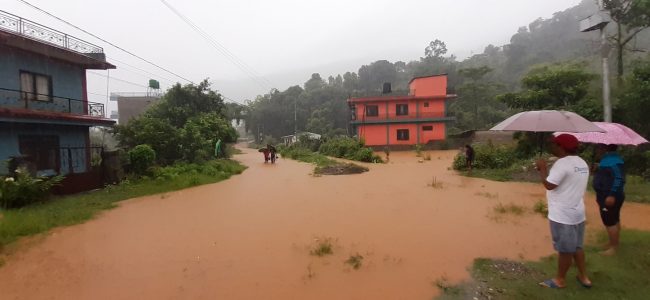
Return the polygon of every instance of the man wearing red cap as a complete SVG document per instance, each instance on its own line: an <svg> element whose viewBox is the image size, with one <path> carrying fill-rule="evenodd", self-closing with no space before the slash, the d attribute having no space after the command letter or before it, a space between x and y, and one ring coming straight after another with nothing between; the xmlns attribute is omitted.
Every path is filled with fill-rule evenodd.
<svg viewBox="0 0 650 300"><path fill-rule="evenodd" d="M548 216L554 248L559 253L558 264L558 271L556 277L540 283L543 287L556 288L566 288L566 275L574 260L579 271L577 282L588 289L593 285L586 274L585 259L583 248L584 230L586 218L585 214L584 197L589 178L589 168L586 162L577 155L579 143L573 135L563 134L554 138L551 147L551 153L559 158L553 165L550 171L545 160L539 160L536 164L540 173L542 182L547 190L548 210Z"/></svg>

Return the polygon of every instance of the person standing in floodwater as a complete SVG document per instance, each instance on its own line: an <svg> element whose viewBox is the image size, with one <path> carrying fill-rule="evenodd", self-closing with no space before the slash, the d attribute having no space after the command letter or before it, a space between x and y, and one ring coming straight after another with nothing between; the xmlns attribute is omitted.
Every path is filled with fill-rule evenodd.
<svg viewBox="0 0 650 300"><path fill-rule="evenodd" d="M270 152L268 148L269 147L266 147L260 150L260 152L262 152L264 156L264 163L268 163L269 159Z"/></svg>
<svg viewBox="0 0 650 300"><path fill-rule="evenodd" d="M468 144L469 145L465 145L465 149L466 165L469 171L472 171L472 167L475 156L475 152L473 148L473 147Z"/></svg>
<svg viewBox="0 0 650 300"><path fill-rule="evenodd" d="M555 288L566 288L566 275L574 260L578 269L577 281L585 288L589 288L593 285L586 273L585 254L583 248L584 235L586 216L585 212L584 197L589 179L589 168L586 162L581 158L577 154L579 144L577 139L573 136L568 134L561 134L553 139L551 151L558 159L553 165L549 172L546 160L540 159L535 163L540 173L542 183L547 190L548 216L554 249L558 252L558 269L556 277L539 283L542 287Z"/></svg>
<svg viewBox="0 0 650 300"><path fill-rule="evenodd" d="M620 211L625 199L625 194L624 190L625 182L624 161L617 152L617 145L602 145L598 145L597 152L600 157L600 161L595 171L593 183L593 187L596 193L596 198L599 208L601 219L607 231L609 239L609 243L606 249L600 254L607 255L611 255L615 254L619 244L621 226L620 221Z"/></svg>
<svg viewBox="0 0 650 300"><path fill-rule="evenodd" d="M277 156L277 151L275 147L269 144L268 146L267 144L267 149L269 149L270 155L270 159L272 161L270 162L274 164L276 160Z"/></svg>

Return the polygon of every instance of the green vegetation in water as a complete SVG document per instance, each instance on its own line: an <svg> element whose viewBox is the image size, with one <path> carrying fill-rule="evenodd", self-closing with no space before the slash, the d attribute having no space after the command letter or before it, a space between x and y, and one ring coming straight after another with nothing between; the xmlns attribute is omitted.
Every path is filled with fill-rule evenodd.
<svg viewBox="0 0 650 300"><path fill-rule="evenodd" d="M349 265L354 269L358 269L362 266L362 262L364 258L363 256L358 253L354 255L352 255L344 262Z"/></svg>
<svg viewBox="0 0 650 300"><path fill-rule="evenodd" d="M333 239L329 238L318 239L316 245L310 252L311 255L322 257L328 255L332 255L333 253L333 245L332 240Z"/></svg>
<svg viewBox="0 0 650 300"><path fill-rule="evenodd" d="M423 146L420 144L416 144L414 147L414 149L416 153L416 157L422 157Z"/></svg>
<svg viewBox="0 0 650 300"><path fill-rule="evenodd" d="M365 146L364 142L354 138L342 136L343 137L336 137L325 140L318 148L318 152L319 152L325 155L357 161L379 163L383 162L381 158L377 155L375 155L372 149Z"/></svg>
<svg viewBox="0 0 650 300"><path fill-rule="evenodd" d="M525 209L521 206L511 203L505 205L501 203L498 203L493 209L495 213L500 214L505 214L522 215L525 211Z"/></svg>
<svg viewBox="0 0 650 300"><path fill-rule="evenodd" d="M483 197L490 199L495 199L499 198L499 194L497 193L493 194L488 192L476 192L475 195Z"/></svg>
<svg viewBox="0 0 650 300"><path fill-rule="evenodd" d="M623 230L621 238L622 244L616 256L604 256L597 254L601 249L589 245L585 248L588 274L594 285L591 289L583 288L575 279L576 271L573 266L567 276L567 288L557 290L540 287L537 283L555 276L558 258L554 255L535 262L518 262L481 258L475 260L472 270L472 280L456 286L459 292L444 292L438 299L471 299L475 296L479 299L568 299L572 300L611 299L647 299L650 294L650 278L647 273L650 268L650 232ZM606 238L602 233L599 242L604 242Z"/></svg>
<svg viewBox="0 0 650 300"><path fill-rule="evenodd" d="M309 163L316 165L314 172L317 175L335 175L356 174L366 172L370 169L355 164L339 162L318 152L314 152L309 149L297 146L293 146L291 147L285 147L280 149L280 153L283 157L287 157L296 160Z"/></svg>
<svg viewBox="0 0 650 300"><path fill-rule="evenodd" d="M432 179L431 183L428 184L428 186L433 188L436 189L443 189L444 187L444 186L443 182L438 180L437 177L434 176Z"/></svg>
<svg viewBox="0 0 650 300"><path fill-rule="evenodd" d="M457 286L452 285L449 281L447 277L444 275L434 281L432 285L436 287L441 290L444 294L445 295L458 295L460 294L462 290Z"/></svg>
<svg viewBox="0 0 650 300"><path fill-rule="evenodd" d="M534 205L533 210L534 212L539 214L545 218L549 217L548 216L548 209L547 205L545 201L540 199Z"/></svg>
<svg viewBox="0 0 650 300"><path fill-rule="evenodd" d="M153 177L143 177L139 179L125 181L117 185L108 185L103 189L80 194L60 197L48 201L27 206L18 209L0 210L0 249L22 237L46 232L52 228L60 226L67 226L82 223L90 219L103 210L116 207L116 202L131 198L177 190L193 186L217 182L227 179L232 175L241 173L246 168L236 161L226 160L208 161L203 164L178 164L167 167L156 169Z"/></svg>

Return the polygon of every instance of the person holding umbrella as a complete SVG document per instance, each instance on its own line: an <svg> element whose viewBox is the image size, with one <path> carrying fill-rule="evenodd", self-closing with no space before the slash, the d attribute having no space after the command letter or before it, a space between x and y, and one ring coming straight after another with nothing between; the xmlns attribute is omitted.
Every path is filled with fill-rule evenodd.
<svg viewBox="0 0 650 300"><path fill-rule="evenodd" d="M586 273L585 254L583 248L586 215L585 211L584 198L589 179L589 168L586 162L577 155L579 143L575 136L563 134L554 138L551 147L551 151L558 159L549 171L546 160L540 159L535 163L540 173L542 183L547 190L548 210L548 216L554 249L558 252L558 269L556 277L539 283L542 286L550 288L566 288L566 275L574 260L578 269L577 281L585 288L590 288L592 284Z"/></svg>
<svg viewBox="0 0 650 300"><path fill-rule="evenodd" d="M595 173L593 183L593 187L596 192L596 198L599 208L601 219L607 231L609 239L609 243L606 250L600 253L604 255L614 255L618 247L621 227L620 222L620 211L625 199L625 194L624 190L625 182L624 162L620 155L616 152L618 145L610 145L598 144L597 153L601 158Z"/></svg>
<svg viewBox="0 0 650 300"><path fill-rule="evenodd" d="M566 133L558 132L554 135L569 134L575 136L580 142L587 143L598 144L597 152L601 158L600 163L595 170L593 187L596 192L596 197L602 221L607 230L609 238L609 243L606 250L601 253L605 255L611 255L615 254L618 246L621 227L620 222L620 210L625 199L624 189L625 183L624 161L616 152L619 145L636 146L643 144L648 143L648 140L626 126L618 123L598 122L593 123L603 130L600 132Z"/></svg>

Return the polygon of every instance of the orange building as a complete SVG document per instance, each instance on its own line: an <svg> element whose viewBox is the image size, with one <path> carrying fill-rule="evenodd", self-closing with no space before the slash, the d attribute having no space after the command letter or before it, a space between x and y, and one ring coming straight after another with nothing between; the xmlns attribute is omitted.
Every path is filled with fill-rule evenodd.
<svg viewBox="0 0 650 300"><path fill-rule="evenodd" d="M359 139L363 139L368 146L391 146L425 144L435 141L441 141L446 139L446 130L447 122L453 121L453 118L447 117L447 108L449 100L457 96L447 94L447 75L436 75L424 77L418 77L411 80L409 84L410 92L408 96L396 96L386 95L378 97L372 97L352 98L348 99L352 115L351 126Z"/></svg>

